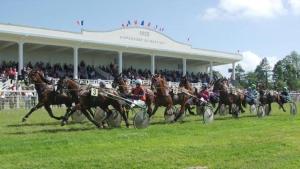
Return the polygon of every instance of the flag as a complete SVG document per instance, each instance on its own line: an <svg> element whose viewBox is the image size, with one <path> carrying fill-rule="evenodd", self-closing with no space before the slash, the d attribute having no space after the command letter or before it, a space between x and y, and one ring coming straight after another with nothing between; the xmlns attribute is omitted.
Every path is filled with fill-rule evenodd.
<svg viewBox="0 0 300 169"><path fill-rule="evenodd" d="M144 26L144 19L141 23L141 26Z"/></svg>
<svg viewBox="0 0 300 169"><path fill-rule="evenodd" d="M125 26L123 23L122 25L123 29Z"/></svg>
<svg viewBox="0 0 300 169"><path fill-rule="evenodd" d="M138 23L137 19L136 21L135 19L134 24L137 25Z"/></svg>
<svg viewBox="0 0 300 169"><path fill-rule="evenodd" d="M158 25L156 25L155 28L156 31L158 29Z"/></svg>
<svg viewBox="0 0 300 169"><path fill-rule="evenodd" d="M147 26L150 27L151 26L151 22L149 22Z"/></svg>
<svg viewBox="0 0 300 169"><path fill-rule="evenodd" d="M161 31L164 32L164 28L162 28Z"/></svg>
<svg viewBox="0 0 300 169"><path fill-rule="evenodd" d="M128 26L132 24L131 23L129 19L127 23Z"/></svg>
<svg viewBox="0 0 300 169"><path fill-rule="evenodd" d="M84 20L80 20L82 21L80 23L82 27L84 24Z"/></svg>
<svg viewBox="0 0 300 169"><path fill-rule="evenodd" d="M76 21L77 25L80 25L80 21L78 20Z"/></svg>
<svg viewBox="0 0 300 169"><path fill-rule="evenodd" d="M190 41L190 37L188 37L187 39L188 43Z"/></svg>

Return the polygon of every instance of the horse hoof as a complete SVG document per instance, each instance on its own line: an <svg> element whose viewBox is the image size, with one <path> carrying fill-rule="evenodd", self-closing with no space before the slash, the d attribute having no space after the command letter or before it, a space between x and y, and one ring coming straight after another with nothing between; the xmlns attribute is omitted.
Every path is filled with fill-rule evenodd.
<svg viewBox="0 0 300 169"><path fill-rule="evenodd" d="M67 121L62 121L61 124L61 126L65 126L67 123Z"/></svg>

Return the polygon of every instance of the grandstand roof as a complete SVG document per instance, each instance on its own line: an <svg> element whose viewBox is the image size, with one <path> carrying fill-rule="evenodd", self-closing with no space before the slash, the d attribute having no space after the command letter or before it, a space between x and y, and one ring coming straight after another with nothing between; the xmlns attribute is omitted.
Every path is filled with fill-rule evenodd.
<svg viewBox="0 0 300 169"><path fill-rule="evenodd" d="M51 45L71 47L98 49L112 51L118 51L141 54L145 54L162 56L176 58L182 58L214 62L216 64L214 65L231 63L242 60L242 55L235 53L231 53L212 50L194 48L188 44L178 42L161 33L145 27L132 27L103 32L90 31L84 30L80 32L72 32L26 26L7 24L0 24L0 40L11 41L17 42L22 41L26 43L42 44Z"/></svg>

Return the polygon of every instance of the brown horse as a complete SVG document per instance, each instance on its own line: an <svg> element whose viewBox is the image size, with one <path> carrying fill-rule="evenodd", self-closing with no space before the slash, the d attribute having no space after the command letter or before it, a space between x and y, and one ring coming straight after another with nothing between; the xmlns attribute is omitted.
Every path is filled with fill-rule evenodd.
<svg viewBox="0 0 300 169"><path fill-rule="evenodd" d="M118 76L114 77L114 79L112 85L113 88L118 88L118 91L122 97L126 98L129 94L130 93L129 88L122 76L120 73ZM149 89L144 89L146 98L145 103L147 106L147 112L149 116L152 114L152 104L154 101L154 93ZM128 108L127 109L126 114L127 112L127 118L128 116L129 109L125 104L124 106Z"/></svg>
<svg viewBox="0 0 300 169"><path fill-rule="evenodd" d="M268 105L268 112L267 110L266 115L269 115L271 112L271 108L272 110L271 104L275 102L281 107L279 108L282 108L285 113L287 111L284 109L283 104L281 100L280 95L279 96L278 92L274 91L264 90L263 88L259 88L259 104L265 106L263 105Z"/></svg>
<svg viewBox="0 0 300 169"><path fill-rule="evenodd" d="M68 110L66 111L69 111L72 105L72 99L66 95L62 94L60 94L55 91L53 86L49 85L49 81L45 79L42 73L36 70L31 70L27 72L26 71L24 76L25 84L33 83L37 92L38 96L38 104L31 109L22 119L24 123L28 117L35 111L40 108L44 106L50 117L51 117L57 120L60 120L64 117L58 117L54 116L51 107L50 109L50 105L58 105L65 104Z"/></svg>
<svg viewBox="0 0 300 169"><path fill-rule="evenodd" d="M88 87L88 88L79 92L79 102L73 107L69 113L67 112L63 120L64 124L69 117L69 116L77 110L80 110L88 119L90 121L99 128L101 127L101 124L99 124L91 117L87 111L92 108L100 107L103 110L108 113L107 119L111 114L112 116L112 112L109 108L110 105L114 107L121 115L123 118L125 122L127 127L129 127L129 123L124 110L121 104L118 100L114 99L112 95L117 93L114 93L110 96L111 91L106 91L106 90L102 88L98 88L99 92L96 94L99 96L92 96L91 91L91 87ZM67 85L66 87L68 91L76 91L75 85ZM68 82L71 83L76 83L76 82L72 80Z"/></svg>
<svg viewBox="0 0 300 169"><path fill-rule="evenodd" d="M150 115L150 117L154 115L159 107L164 106L162 107L166 107L165 111L165 115L166 113L170 114L169 112L173 106L173 100L169 92L169 88L166 83L166 80L160 76L158 75L156 75L152 77L151 84L151 88L155 95L154 104L155 107Z"/></svg>
<svg viewBox="0 0 300 169"><path fill-rule="evenodd" d="M191 105L193 101L193 97L192 99L190 95L194 95L195 93L195 92L188 80L186 76L185 76L181 78L179 85L179 93L175 94L173 90L171 90L170 94L172 97L174 105L181 105L181 108L185 111L180 111L180 112L175 119L175 121L187 110L188 110L190 114L195 114L195 113L191 111ZM184 89L184 93L183 91Z"/></svg>
<svg viewBox="0 0 300 169"><path fill-rule="evenodd" d="M244 112L242 105L245 106L244 96L242 93L242 92L237 91L237 94L236 94L229 92L229 88L228 81L226 78L220 78L222 79L218 79L213 85L213 92L215 93L219 93L219 103L217 108L214 113L215 114L217 113L220 108L222 104L230 106L229 107L229 113L233 114L236 117L238 117L238 111L236 111L232 112L232 105L234 104L238 107L241 112Z"/></svg>

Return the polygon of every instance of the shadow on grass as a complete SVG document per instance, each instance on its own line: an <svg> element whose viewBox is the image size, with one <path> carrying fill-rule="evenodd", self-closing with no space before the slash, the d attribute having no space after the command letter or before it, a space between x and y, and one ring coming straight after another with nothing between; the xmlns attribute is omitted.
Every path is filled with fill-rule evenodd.
<svg viewBox="0 0 300 169"><path fill-rule="evenodd" d="M45 133L49 134L53 133L57 133L72 132L76 132L85 131L96 130L97 128L93 126L94 127L80 128L66 128L50 129L44 129L30 132L26 132L22 131L23 132L17 132L7 133L5 134L14 135L21 135L32 134Z"/></svg>
<svg viewBox="0 0 300 169"><path fill-rule="evenodd" d="M17 124L7 125L7 127L25 127L40 126L52 126L61 125L61 122L59 121L55 122L51 122L39 123L25 123ZM80 123L72 122L68 122L67 126L68 125L83 124L84 124L89 122L85 121Z"/></svg>

